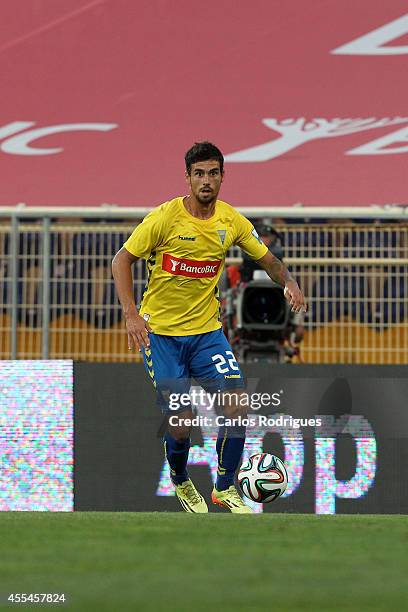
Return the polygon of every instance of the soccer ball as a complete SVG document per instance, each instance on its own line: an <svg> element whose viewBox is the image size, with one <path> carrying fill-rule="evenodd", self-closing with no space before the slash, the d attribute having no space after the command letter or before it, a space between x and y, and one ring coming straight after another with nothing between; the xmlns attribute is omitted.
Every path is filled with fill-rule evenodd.
<svg viewBox="0 0 408 612"><path fill-rule="evenodd" d="M267 453L261 453L252 456L241 465L238 475L238 482L244 495L255 502L262 503L268 503L280 497L286 489L288 481L287 472L284 463L275 455Z"/></svg>

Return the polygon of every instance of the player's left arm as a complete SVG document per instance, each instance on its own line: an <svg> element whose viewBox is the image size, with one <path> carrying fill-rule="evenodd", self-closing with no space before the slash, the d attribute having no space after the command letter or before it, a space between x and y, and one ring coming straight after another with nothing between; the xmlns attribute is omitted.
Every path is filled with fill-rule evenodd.
<svg viewBox="0 0 408 612"><path fill-rule="evenodd" d="M284 264L269 251L258 235L252 224L240 213L236 212L234 226L236 233L233 242L239 246L266 271L270 278L284 289L284 295L291 307L292 311L297 312L306 311L307 307L304 296L297 283Z"/></svg>
<svg viewBox="0 0 408 612"><path fill-rule="evenodd" d="M306 312L307 306L304 296L296 281L292 276L287 267L276 257L269 251L264 256L256 261L267 273L270 278L284 289L284 296L289 303L293 312Z"/></svg>

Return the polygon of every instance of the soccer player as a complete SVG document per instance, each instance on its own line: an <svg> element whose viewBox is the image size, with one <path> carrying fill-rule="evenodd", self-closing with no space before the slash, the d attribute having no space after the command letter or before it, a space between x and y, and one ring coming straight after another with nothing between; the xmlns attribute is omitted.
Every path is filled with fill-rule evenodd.
<svg viewBox="0 0 408 612"><path fill-rule="evenodd" d="M115 256L112 265L114 279L126 322L129 350L135 348L142 351L146 370L158 393L158 401L165 415L178 417L170 419L164 438L165 451L177 497L185 511L196 513L208 512L207 504L188 476L187 466L190 443L190 428L188 422L193 416L191 405L169 405L169 394L179 397L188 392L193 378L208 392L244 390L244 381L240 369L221 327L217 284L223 269L226 254L231 245L238 245L264 269L284 289L284 293L294 313L306 308L304 296L286 267L265 246L249 221L218 196L224 177L224 160L221 151L208 141L194 144L185 155L186 173L189 195L168 200L145 217ZM234 474L240 463L245 441L245 427L220 427L216 446L218 461L217 479L212 494L212 503L228 508L233 513L252 513L251 508L244 503L234 485ZM131 267L140 257L147 260L148 280L139 313L135 305ZM224 408L227 417L245 416L246 410L237 401Z"/></svg>

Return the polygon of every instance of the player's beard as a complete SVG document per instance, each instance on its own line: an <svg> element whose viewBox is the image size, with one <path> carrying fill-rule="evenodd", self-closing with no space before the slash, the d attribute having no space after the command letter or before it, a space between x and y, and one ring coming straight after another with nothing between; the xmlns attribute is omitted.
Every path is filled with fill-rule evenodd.
<svg viewBox="0 0 408 612"><path fill-rule="evenodd" d="M196 198L200 204L207 206L212 205L216 200L218 195L218 191L217 193L211 192L211 194L209 194L210 198L203 198L199 191L196 196Z"/></svg>

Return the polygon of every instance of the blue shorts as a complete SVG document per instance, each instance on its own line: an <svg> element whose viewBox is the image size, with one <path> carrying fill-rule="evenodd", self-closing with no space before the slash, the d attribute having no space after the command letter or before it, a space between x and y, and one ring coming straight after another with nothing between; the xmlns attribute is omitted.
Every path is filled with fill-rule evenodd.
<svg viewBox="0 0 408 612"><path fill-rule="evenodd" d="M169 336L149 333L150 347L142 350L145 368L158 393L158 403L164 414L173 414L190 408L190 405L182 406L177 410L169 409L169 394L188 394L193 379L210 394L222 390L236 389L245 387L244 378L227 339L221 328L212 332L194 335L182 336Z"/></svg>

